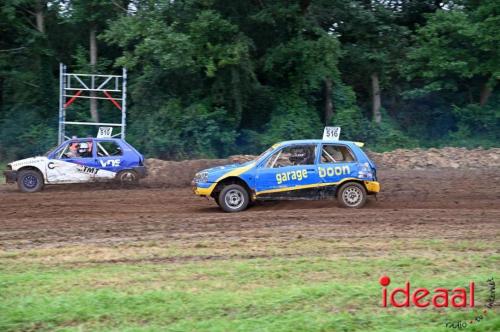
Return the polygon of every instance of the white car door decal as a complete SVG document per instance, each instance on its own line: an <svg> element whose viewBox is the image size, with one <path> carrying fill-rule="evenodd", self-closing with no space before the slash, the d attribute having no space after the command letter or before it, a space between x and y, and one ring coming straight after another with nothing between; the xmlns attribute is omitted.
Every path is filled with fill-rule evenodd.
<svg viewBox="0 0 500 332"><path fill-rule="evenodd" d="M49 160L47 167L47 181L50 183L59 183L82 182L88 182L92 181L97 171L97 169L78 164L76 163L59 160Z"/></svg>

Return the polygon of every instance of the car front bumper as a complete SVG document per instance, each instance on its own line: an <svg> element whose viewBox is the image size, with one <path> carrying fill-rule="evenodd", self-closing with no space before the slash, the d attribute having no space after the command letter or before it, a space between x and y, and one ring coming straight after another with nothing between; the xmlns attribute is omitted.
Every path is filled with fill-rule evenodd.
<svg viewBox="0 0 500 332"><path fill-rule="evenodd" d="M214 189L216 185L216 183L197 183L193 181L192 182L192 189L194 194L200 196L209 197Z"/></svg>
<svg viewBox="0 0 500 332"><path fill-rule="evenodd" d="M17 171L9 170L5 170L3 173L5 177L6 182L9 183L15 183L17 180Z"/></svg>

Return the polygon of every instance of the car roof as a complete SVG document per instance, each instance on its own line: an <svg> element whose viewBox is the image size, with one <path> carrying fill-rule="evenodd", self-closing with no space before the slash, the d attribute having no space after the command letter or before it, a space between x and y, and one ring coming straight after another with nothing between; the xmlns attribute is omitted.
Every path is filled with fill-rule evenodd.
<svg viewBox="0 0 500 332"><path fill-rule="evenodd" d="M109 140L118 141L122 141L124 140L120 138L104 137L97 138L95 137L79 137L77 138L73 138L66 140L69 141L86 140Z"/></svg>
<svg viewBox="0 0 500 332"><path fill-rule="evenodd" d="M303 140L294 140L284 141L277 143L281 146L282 145L304 144L310 144L329 143L333 143L351 145L352 145L356 144L352 141L345 141L341 140L337 141L333 141L318 139L305 139Z"/></svg>

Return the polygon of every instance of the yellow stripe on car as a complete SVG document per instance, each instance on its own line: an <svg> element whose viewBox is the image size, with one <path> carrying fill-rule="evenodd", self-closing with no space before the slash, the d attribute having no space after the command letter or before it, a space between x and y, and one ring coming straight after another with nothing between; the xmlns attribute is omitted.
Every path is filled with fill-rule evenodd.
<svg viewBox="0 0 500 332"><path fill-rule="evenodd" d="M320 183L304 185L300 185L292 187L287 187L268 190L261 191L256 193L257 196L262 194L282 192L296 190L312 188L317 187L322 187L326 186L339 185L345 182L355 180L360 181L356 178L347 178L338 182ZM380 190L380 184L375 181L363 181L366 187L368 192L373 192L378 193Z"/></svg>
<svg viewBox="0 0 500 332"><path fill-rule="evenodd" d="M203 188L197 187L194 190L195 194L201 196L210 196L213 191L218 183L222 180L229 177L238 176L242 174L255 166L254 162L248 165L236 168L225 174L216 180L216 182L212 184L207 188Z"/></svg>
<svg viewBox="0 0 500 332"><path fill-rule="evenodd" d="M216 180L216 182L218 182L226 178L234 176L238 176L242 174L255 166L255 162L252 162L251 164L233 169L233 170L225 174Z"/></svg>
<svg viewBox="0 0 500 332"><path fill-rule="evenodd" d="M218 183L213 183L210 187L206 188L195 187L194 192L196 195L203 196L210 196L213 190L217 184Z"/></svg>
<svg viewBox="0 0 500 332"><path fill-rule="evenodd" d="M258 197L258 195L269 193L273 193L289 191L295 190L306 189L311 188L328 186L341 184L347 181L356 180L360 180L356 178L346 178L341 181L337 182L319 183L303 185L299 185L292 187L287 187L268 190L261 191L256 193Z"/></svg>

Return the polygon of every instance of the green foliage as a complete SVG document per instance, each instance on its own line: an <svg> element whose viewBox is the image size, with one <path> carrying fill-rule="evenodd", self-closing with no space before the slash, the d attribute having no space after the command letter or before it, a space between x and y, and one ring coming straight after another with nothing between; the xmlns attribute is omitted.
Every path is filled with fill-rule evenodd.
<svg viewBox="0 0 500 332"><path fill-rule="evenodd" d="M305 92L317 90L322 87L322 83L325 77L338 76L337 66L337 62L340 51L337 39L334 37L326 34L314 40L307 39L300 35L290 40L286 43L282 44L270 49L264 60L264 71L268 73L271 78L290 84L289 88L290 93L305 91Z"/></svg>
<svg viewBox="0 0 500 332"><path fill-rule="evenodd" d="M478 145L486 147L496 146L495 142L500 141L500 132L498 129L500 126L500 100L496 100L483 107L477 104L471 104L463 107L453 106L452 113L456 118L457 130L450 132L447 144L466 146L469 147Z"/></svg>
<svg viewBox="0 0 500 332"><path fill-rule="evenodd" d="M128 140L148 155L166 158L211 157L237 153L255 153L278 140L320 137L323 124L330 115L328 105L332 104L333 116L329 124L342 126L342 138L364 141L382 150L400 147L454 145L498 145L498 81L500 77L499 31L500 7L498 1L394 1L330 0L296 1L150 0L87 1L75 0L34 1L22 0L5 0L0 7L0 142L3 158L18 158L38 149L15 146L11 137L14 132L27 134L25 139L45 144L57 124L58 62L64 62L73 71L113 73L123 66L129 69L128 104ZM381 125L372 125L372 74L376 74L380 81L383 116ZM89 64L89 29L98 31L98 64L94 67ZM89 121L88 104L80 100L71 106L71 120ZM110 103L98 102L101 120L112 122L118 116ZM38 30L35 12L43 14L44 31ZM80 135L95 134L86 128L70 133ZM333 83L330 91L325 81Z"/></svg>
<svg viewBox="0 0 500 332"><path fill-rule="evenodd" d="M350 107L337 110L331 122L331 125L338 126L342 127L341 134L342 139L347 140L366 142L370 138L370 134L369 130L370 126L370 122L363 116L359 108L355 106Z"/></svg>
<svg viewBox="0 0 500 332"><path fill-rule="evenodd" d="M380 124L376 124L369 121L362 115L359 109L355 107L341 109L338 111L332 120L332 125L341 126L342 130L341 134L342 139L363 142L367 144L367 148L373 151L387 151L399 148L413 148L418 146L418 141L409 137L398 128L397 124L392 121L387 120L383 120Z"/></svg>
<svg viewBox="0 0 500 332"><path fill-rule="evenodd" d="M273 113L269 122L266 126L261 138L261 141L264 146L269 146L279 141L303 138L319 138L322 134L322 124L319 117L309 105L304 100L297 96L293 96L281 97L277 107Z"/></svg>
<svg viewBox="0 0 500 332"><path fill-rule="evenodd" d="M119 13L125 11L129 1L119 0L112 1L92 0L73 0L69 1L65 0L57 0L52 2L56 5L58 3L62 4L67 10L61 13L63 18L74 23L85 26L93 25L98 29L102 29L106 24L106 20L108 20Z"/></svg>
<svg viewBox="0 0 500 332"><path fill-rule="evenodd" d="M130 130L130 138L141 151L149 155L155 155L167 159L180 159L196 157L216 157L220 155L227 155L232 150L237 133L231 127L227 120L227 112L221 108L211 110L203 103L192 104L184 108L178 100L171 100L151 116L145 117L141 122L135 121ZM144 135L145 130L149 135Z"/></svg>
<svg viewBox="0 0 500 332"><path fill-rule="evenodd" d="M405 147L409 148L418 146L418 142L402 132L396 122L390 119L387 113L383 110L383 121L379 124L373 123L366 118L356 103L356 97L352 88L339 81L334 84L333 99L337 109L329 125L339 126L342 128L341 135L342 139L362 142L366 143L369 149L375 151L387 151L392 149Z"/></svg>
<svg viewBox="0 0 500 332"><path fill-rule="evenodd" d="M369 133L370 122L362 113L361 109L357 105L355 92L350 87L339 80L334 82L333 95L333 102L336 107L334 115L329 125L341 127L341 139L365 142L369 139L370 131Z"/></svg>
<svg viewBox="0 0 500 332"><path fill-rule="evenodd" d="M453 106L453 113L457 119L457 125L469 128L469 131L474 132L500 134L500 132L497 130L500 124L500 109L497 105L493 106L489 105L482 107L477 104L471 104L464 107Z"/></svg>
<svg viewBox="0 0 500 332"><path fill-rule="evenodd" d="M367 142L370 144L370 149L374 151L388 151L393 150L399 148L415 148L419 146L419 142L414 138L409 137L398 128L397 124L390 120L387 120L387 115L384 120L379 124L371 123L370 128L370 134L373 138Z"/></svg>
<svg viewBox="0 0 500 332"><path fill-rule="evenodd" d="M426 25L418 29L415 39L415 46L408 54L408 62L404 71L410 79L421 78L427 83L424 92L446 90L456 91L462 89L465 85L469 85L468 90L474 89L478 97L481 84L488 84L491 88L495 86L500 78L500 51L498 47L500 41L498 25L500 18L500 5L485 0L482 4L468 10L459 8L451 10L440 10L430 16Z"/></svg>
<svg viewBox="0 0 500 332"><path fill-rule="evenodd" d="M35 156L44 154L57 143L57 132L54 124L56 119L52 118L50 122L40 116L40 109L28 107L17 107L10 111L0 123L0 142L3 142L0 146L0 159L5 160L13 160L18 158Z"/></svg>

